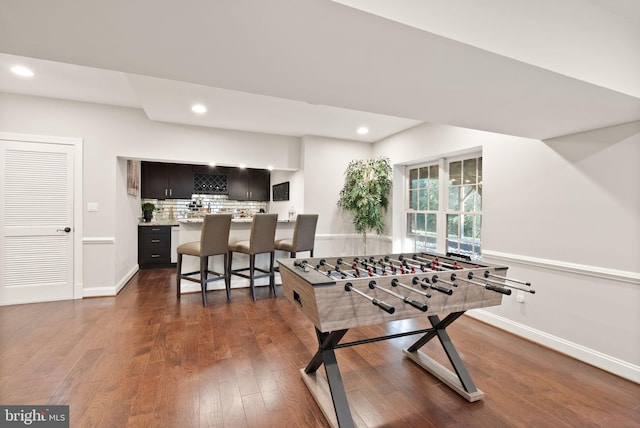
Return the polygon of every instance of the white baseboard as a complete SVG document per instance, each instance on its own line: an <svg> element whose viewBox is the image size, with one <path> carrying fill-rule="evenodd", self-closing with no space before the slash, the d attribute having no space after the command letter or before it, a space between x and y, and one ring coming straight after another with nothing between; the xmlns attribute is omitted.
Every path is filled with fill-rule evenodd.
<svg viewBox="0 0 640 428"><path fill-rule="evenodd" d="M91 297L114 297L116 294L115 290L115 286L101 286L96 287L92 287L84 288L83 296L84 298Z"/></svg>
<svg viewBox="0 0 640 428"><path fill-rule="evenodd" d="M518 323L481 309L476 309L465 312L465 314L471 317L496 327L550 348L556 351L636 383L640 383L640 367L615 358L594 350Z"/></svg>
<svg viewBox="0 0 640 428"><path fill-rule="evenodd" d="M135 264L130 270L130 271L125 274L116 285L115 290L115 294L119 293L133 276L137 273L139 269L139 265Z"/></svg>
<svg viewBox="0 0 640 428"><path fill-rule="evenodd" d="M113 286L92 287L84 288L83 297L112 297L116 296L132 277L138 272L139 268L138 264L136 264Z"/></svg>

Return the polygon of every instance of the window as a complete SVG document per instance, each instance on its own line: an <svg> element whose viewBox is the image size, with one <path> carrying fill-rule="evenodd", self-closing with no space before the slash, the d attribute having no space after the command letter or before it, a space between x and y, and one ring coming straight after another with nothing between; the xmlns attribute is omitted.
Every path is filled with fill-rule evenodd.
<svg viewBox="0 0 640 428"><path fill-rule="evenodd" d="M435 251L437 242L437 213L440 205L439 176L439 166L435 164L409 170L409 211L407 214L408 234L414 238L416 251Z"/></svg>
<svg viewBox="0 0 640 428"><path fill-rule="evenodd" d="M482 156L462 159L444 160L434 163L409 168L409 208L407 212L407 234L414 244L414 251L424 251L451 252L469 256L474 259L480 258L481 254L482 188Z"/></svg>
<svg viewBox="0 0 640 428"><path fill-rule="evenodd" d="M481 240L482 198L482 157L449 162L449 178L448 209L446 215L447 230L446 251L470 256L475 259L480 258L481 254L480 244Z"/></svg>

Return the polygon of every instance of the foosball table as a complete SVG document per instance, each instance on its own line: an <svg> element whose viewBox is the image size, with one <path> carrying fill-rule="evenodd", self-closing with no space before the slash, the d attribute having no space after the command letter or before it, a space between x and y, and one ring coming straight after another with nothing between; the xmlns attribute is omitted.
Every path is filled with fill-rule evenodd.
<svg viewBox="0 0 640 428"><path fill-rule="evenodd" d="M335 355L337 349L412 335L423 334L418 340L403 352L411 360L436 377L470 402L480 400L485 396L474 384L446 330L448 326L470 309L501 305L503 296L511 294L514 289L530 293L536 293L530 287L530 283L505 277L509 267L477 263L454 256L446 256L430 253L415 253L357 257L351 256L303 259L280 259L279 263L283 289L286 297L298 307L314 325L319 347L306 368L301 369L302 377L330 424L344 428L355 426ZM350 328L377 324L425 316L433 327L345 343L340 342ZM419 350L434 338L438 339L452 366L452 372ZM316 373L323 364L327 379Z"/></svg>

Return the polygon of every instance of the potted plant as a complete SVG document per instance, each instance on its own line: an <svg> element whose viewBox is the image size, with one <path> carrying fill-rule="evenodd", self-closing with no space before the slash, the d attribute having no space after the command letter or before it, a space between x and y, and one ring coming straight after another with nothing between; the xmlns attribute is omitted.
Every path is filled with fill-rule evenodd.
<svg viewBox="0 0 640 428"><path fill-rule="evenodd" d="M367 253L367 232L374 229L380 236L384 231L384 219L383 212L388 206L392 184L391 177L392 170L390 160L384 157L375 159L353 160L349 163L345 172L345 184L341 191L337 205L342 208L352 213L354 226L357 232L363 234L365 255Z"/></svg>
<svg viewBox="0 0 640 428"><path fill-rule="evenodd" d="M143 217L145 222L150 222L153 216L153 211L157 210L156 209L156 207L153 203L147 202L142 204Z"/></svg>

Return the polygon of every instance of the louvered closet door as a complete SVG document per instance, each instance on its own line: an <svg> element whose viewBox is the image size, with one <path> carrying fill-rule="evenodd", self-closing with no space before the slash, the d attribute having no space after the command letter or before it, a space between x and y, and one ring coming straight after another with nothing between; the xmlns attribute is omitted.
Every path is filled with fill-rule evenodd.
<svg viewBox="0 0 640 428"><path fill-rule="evenodd" d="M0 269L2 283L0 289L0 305L73 299L73 147L68 145L1 141L0 163L2 167L0 193L1 246Z"/></svg>

